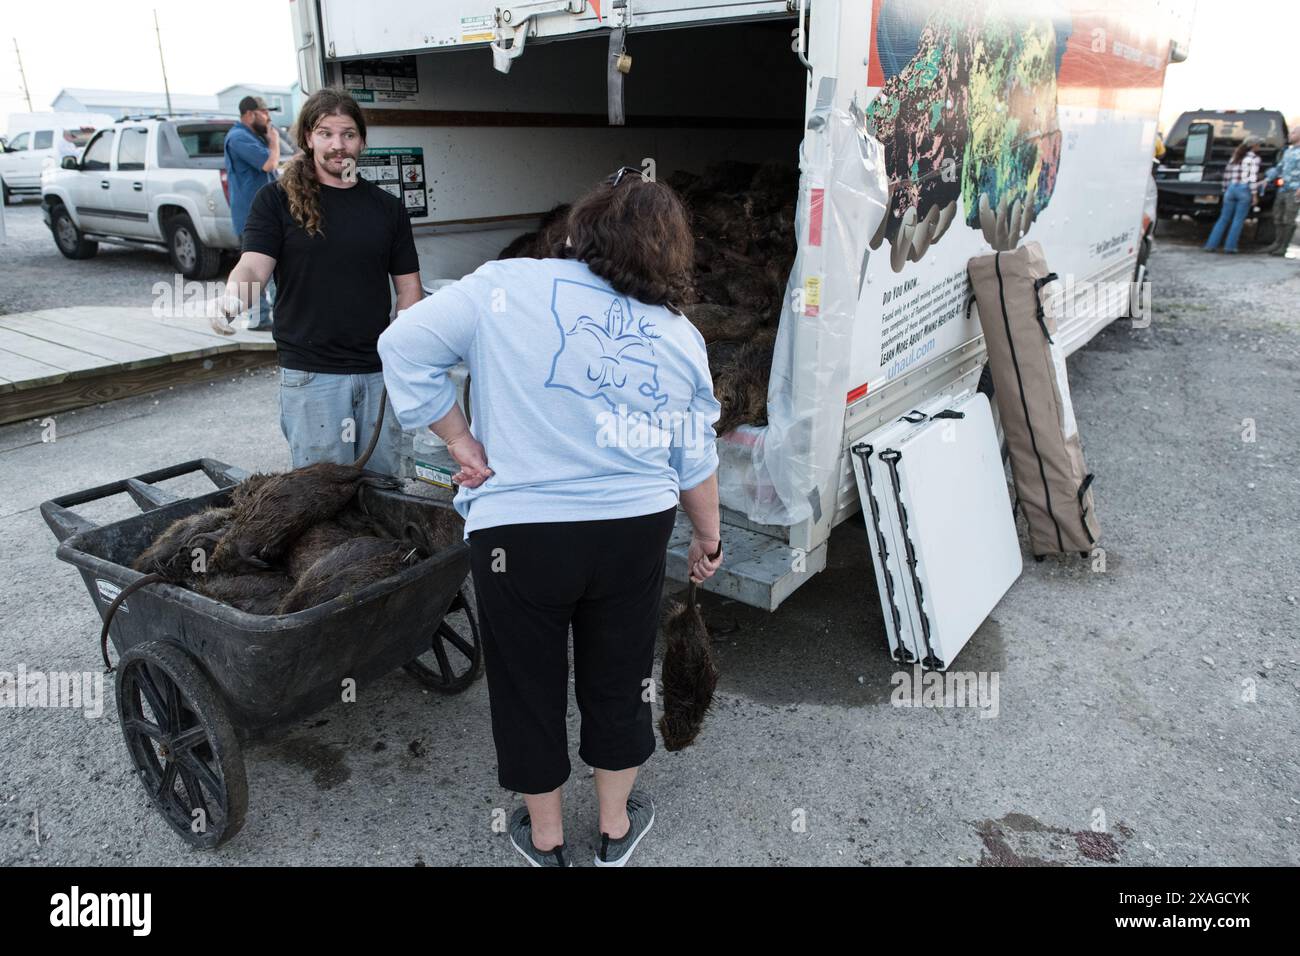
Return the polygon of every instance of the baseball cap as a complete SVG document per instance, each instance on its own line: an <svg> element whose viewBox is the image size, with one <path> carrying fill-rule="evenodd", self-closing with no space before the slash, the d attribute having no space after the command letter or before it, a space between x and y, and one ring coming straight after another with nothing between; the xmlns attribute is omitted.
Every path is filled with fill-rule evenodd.
<svg viewBox="0 0 1300 956"><path fill-rule="evenodd" d="M249 95L242 98L239 103L238 107L240 114L251 111L260 110L270 110L265 100L261 97Z"/></svg>

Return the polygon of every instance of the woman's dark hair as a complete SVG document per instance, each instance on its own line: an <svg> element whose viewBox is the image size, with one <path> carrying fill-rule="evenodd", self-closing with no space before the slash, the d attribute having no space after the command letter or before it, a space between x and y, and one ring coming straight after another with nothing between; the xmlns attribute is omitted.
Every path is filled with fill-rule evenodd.
<svg viewBox="0 0 1300 956"><path fill-rule="evenodd" d="M564 251L565 256L584 261L593 272L608 281L617 291L649 304L665 305L678 314L691 289L694 260L694 240L689 212L674 190L667 185L635 174L622 176L615 186L605 182L595 187L574 204L567 217L568 236L572 246Z"/></svg>
<svg viewBox="0 0 1300 956"><path fill-rule="evenodd" d="M1258 146L1259 142L1257 140L1247 139L1237 146L1229 162L1235 164L1240 164L1249 150Z"/></svg>

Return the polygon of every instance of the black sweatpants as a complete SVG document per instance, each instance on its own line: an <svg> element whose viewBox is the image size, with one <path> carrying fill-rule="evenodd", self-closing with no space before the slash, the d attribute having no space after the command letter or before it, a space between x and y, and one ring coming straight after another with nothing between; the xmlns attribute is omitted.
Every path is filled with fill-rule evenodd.
<svg viewBox="0 0 1300 956"><path fill-rule="evenodd" d="M500 785L526 795L548 792L561 786L571 773L566 726L569 675L567 630L573 629L575 694L581 716L580 758L593 769L618 770L639 766L655 751L655 740L646 681L651 678L664 578L666 551L675 520L675 507L658 513L618 519L511 524L470 531L471 564L480 620Z"/></svg>

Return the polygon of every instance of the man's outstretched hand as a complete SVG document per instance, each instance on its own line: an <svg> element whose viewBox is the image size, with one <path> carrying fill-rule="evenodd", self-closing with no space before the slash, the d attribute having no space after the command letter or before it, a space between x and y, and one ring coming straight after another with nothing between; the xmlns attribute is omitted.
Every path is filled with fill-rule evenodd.
<svg viewBox="0 0 1300 956"><path fill-rule="evenodd" d="M208 302L206 312L212 329L222 335L233 335L237 331L233 325L227 311L238 307L240 311L235 313L236 317L243 311L243 304L236 296L226 295Z"/></svg>

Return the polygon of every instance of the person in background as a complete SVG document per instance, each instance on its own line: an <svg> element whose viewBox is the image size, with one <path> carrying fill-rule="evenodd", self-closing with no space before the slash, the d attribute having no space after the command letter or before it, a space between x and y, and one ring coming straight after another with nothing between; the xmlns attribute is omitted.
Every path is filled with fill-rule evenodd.
<svg viewBox="0 0 1300 956"><path fill-rule="evenodd" d="M711 576L722 563L715 426L720 414L703 337L682 312L694 260L690 218L675 191L626 166L574 204L568 215L564 257L493 260L398 316L378 342L389 392L405 428L432 428L460 467L454 505L465 521L481 626L499 783L525 799L509 820L510 843L533 866L572 866L564 840L561 789L571 773L566 720L569 687L568 634L572 626L574 688L581 719L579 757L594 770L600 841L596 866L623 866L655 820L651 795L633 787L639 768L656 749L648 685L652 673L668 547L679 502L693 525L686 570L697 582ZM470 369L473 432L460 409L448 372L463 359Z"/></svg>
<svg viewBox="0 0 1300 956"><path fill-rule="evenodd" d="M305 101L297 121L296 138L299 149L279 180L264 185L253 200L243 234L241 259L229 275L225 294L210 322L217 332L234 333L228 321L250 306L254 289L275 274L278 289L274 333L280 372L280 416L294 468L321 462L351 464L368 445L383 406L385 410L377 447L366 468L393 476L399 472L401 431L391 405L382 403L384 375L376 343L389 322L395 289L397 311L405 310L424 298L410 219L402 201L359 175L357 163L365 147L366 123L358 103L344 91L325 87Z"/></svg>
<svg viewBox="0 0 1300 956"><path fill-rule="evenodd" d="M1296 217L1300 207L1300 127L1292 127L1289 136L1289 143L1278 164L1279 175L1283 180L1276 196L1273 211L1275 226L1275 241L1268 251L1270 255L1285 256L1296 228Z"/></svg>
<svg viewBox="0 0 1300 956"><path fill-rule="evenodd" d="M1261 141L1256 137L1249 137L1236 148L1223 173L1223 192L1221 213L1204 247L1205 251L1216 251L1222 241L1223 252L1235 254L1238 250L1238 241L1247 216L1258 200L1261 186L1259 148Z"/></svg>
<svg viewBox="0 0 1300 956"><path fill-rule="evenodd" d="M246 96L239 102L240 120L227 134L224 143L225 163L228 177L232 223L236 237L242 238L249 210L256 194L263 186L276 180L276 171L280 158L280 143L278 130L270 121L269 107L261 97ZM274 280L270 280L267 287L261 289L256 309L250 317L248 329L255 331L272 329L271 294Z"/></svg>
<svg viewBox="0 0 1300 956"><path fill-rule="evenodd" d="M84 131L76 129L64 129L57 144L57 153L60 166L65 157L78 157L81 147L77 142L77 138Z"/></svg>

